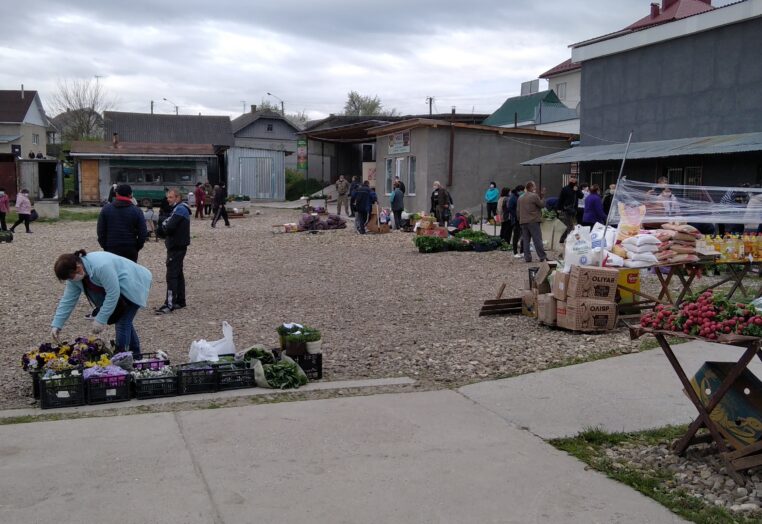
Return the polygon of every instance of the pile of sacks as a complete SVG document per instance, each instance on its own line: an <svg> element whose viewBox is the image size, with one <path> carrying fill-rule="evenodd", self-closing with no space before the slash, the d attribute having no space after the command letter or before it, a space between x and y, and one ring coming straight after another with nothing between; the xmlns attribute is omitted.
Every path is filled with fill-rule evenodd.
<svg viewBox="0 0 762 524"><path fill-rule="evenodd" d="M308 231L327 230L342 229L346 228L346 220L338 215L332 214L328 215L327 220L323 220L318 216L313 214L303 213L298 223L298 227L300 231Z"/></svg>
<svg viewBox="0 0 762 524"><path fill-rule="evenodd" d="M624 238L612 249L613 253L623 258L623 265L630 268L645 267L661 264L670 264L695 262L699 260L696 248L696 241L701 235L697 229L689 225L664 224L661 229L649 230L641 230L638 234Z"/></svg>

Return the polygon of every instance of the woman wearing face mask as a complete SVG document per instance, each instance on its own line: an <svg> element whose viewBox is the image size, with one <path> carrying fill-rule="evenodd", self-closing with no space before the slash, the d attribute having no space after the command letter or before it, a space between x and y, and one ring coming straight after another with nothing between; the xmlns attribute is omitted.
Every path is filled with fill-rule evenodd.
<svg viewBox="0 0 762 524"><path fill-rule="evenodd" d="M51 327L51 336L57 341L61 331L83 292L92 305L101 307L93 321L91 332L98 335L108 324L115 324L117 351L131 351L137 358L140 354L140 344L138 336L133 326L133 321L138 309L147 307L152 278L151 272L144 267L127 259L108 252L95 252L88 255L83 249L73 253L59 256L53 268L58 279L66 282L64 293L59 302Z"/></svg>
<svg viewBox="0 0 762 524"><path fill-rule="evenodd" d="M487 205L488 219L489 221L497 214L497 206L500 195L500 191L498 190L495 182L490 182L488 190L485 193L485 201Z"/></svg>

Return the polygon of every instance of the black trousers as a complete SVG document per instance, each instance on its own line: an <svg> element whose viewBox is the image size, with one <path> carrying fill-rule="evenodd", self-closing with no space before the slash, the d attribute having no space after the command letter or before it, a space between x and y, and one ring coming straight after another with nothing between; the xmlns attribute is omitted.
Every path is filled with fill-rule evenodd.
<svg viewBox="0 0 762 524"><path fill-rule="evenodd" d="M500 237L507 243L510 245L513 231L513 227L509 219L505 221L501 222Z"/></svg>
<svg viewBox="0 0 762 524"><path fill-rule="evenodd" d="M400 229L402 220L402 214L403 210L393 210L394 220L394 229Z"/></svg>
<svg viewBox="0 0 762 524"><path fill-rule="evenodd" d="M15 231L16 227L23 222L25 226L26 231L29 232L30 230L29 226L30 222L30 214L19 214L17 220L10 229L11 231Z"/></svg>
<svg viewBox="0 0 762 524"><path fill-rule="evenodd" d="M170 309L178 306L182 307L186 306L185 286L185 281L183 269L184 259L187 251L187 247L167 249L166 270L167 293L165 303Z"/></svg>
<svg viewBox="0 0 762 524"><path fill-rule="evenodd" d="M5 231L7 230L6 216L6 212L0 212L0 230Z"/></svg>
<svg viewBox="0 0 762 524"><path fill-rule="evenodd" d="M211 226L215 227L218 221L222 218L226 226L230 225L226 209L224 205L215 210L214 215Z"/></svg>
<svg viewBox="0 0 762 524"><path fill-rule="evenodd" d="M488 220L493 218L497 213L497 202L491 202L487 204Z"/></svg>
<svg viewBox="0 0 762 524"><path fill-rule="evenodd" d="M120 247L110 247L105 250L114 254L128 259L132 261L137 263L138 259L138 250L134 248L131 248L119 246Z"/></svg>
<svg viewBox="0 0 762 524"><path fill-rule="evenodd" d="M513 225L513 229L512 250L514 254L518 254L518 249L522 234L521 231L521 227L517 220Z"/></svg>

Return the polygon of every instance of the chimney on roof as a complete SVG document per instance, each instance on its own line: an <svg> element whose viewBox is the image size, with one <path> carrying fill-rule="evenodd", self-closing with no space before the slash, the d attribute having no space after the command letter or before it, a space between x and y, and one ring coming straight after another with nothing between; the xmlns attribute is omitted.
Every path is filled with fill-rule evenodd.
<svg viewBox="0 0 762 524"><path fill-rule="evenodd" d="M24 86L25 85L21 84L21 93L20 93L22 101L24 98Z"/></svg>
<svg viewBox="0 0 762 524"><path fill-rule="evenodd" d="M257 110L257 105L251 105L251 113L255 113Z"/></svg>
<svg viewBox="0 0 762 524"><path fill-rule="evenodd" d="M651 10L650 11L650 16L651 18L655 18L659 16L660 12L660 7L658 3L651 3L650 6Z"/></svg>
<svg viewBox="0 0 762 524"><path fill-rule="evenodd" d="M117 132L114 132L112 138L112 145L114 148L118 147L119 141L119 136Z"/></svg>

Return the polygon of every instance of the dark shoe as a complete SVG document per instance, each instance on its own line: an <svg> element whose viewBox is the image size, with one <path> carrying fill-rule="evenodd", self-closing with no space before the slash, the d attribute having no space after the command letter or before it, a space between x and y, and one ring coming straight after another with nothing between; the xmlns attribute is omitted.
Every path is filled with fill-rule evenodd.
<svg viewBox="0 0 762 524"><path fill-rule="evenodd" d="M215 224L211 224L211 228L215 228L216 227Z"/></svg>
<svg viewBox="0 0 762 524"><path fill-rule="evenodd" d="M181 304L183 305L178 304L173 307L173 310L181 309L186 307L186 304Z"/></svg>
<svg viewBox="0 0 762 524"><path fill-rule="evenodd" d="M174 310L173 309L166 305L164 305L159 308L155 310L155 314L160 315L168 314L172 312Z"/></svg>
<svg viewBox="0 0 762 524"><path fill-rule="evenodd" d="M26 231L27 234L31 234L34 232L30 231Z"/></svg>

